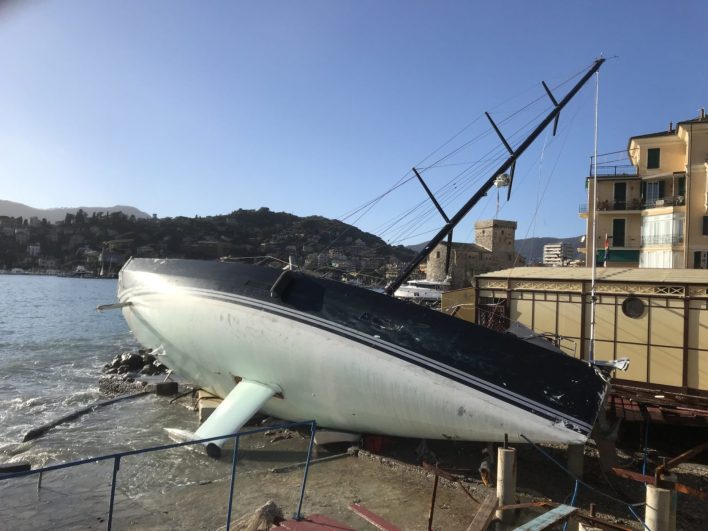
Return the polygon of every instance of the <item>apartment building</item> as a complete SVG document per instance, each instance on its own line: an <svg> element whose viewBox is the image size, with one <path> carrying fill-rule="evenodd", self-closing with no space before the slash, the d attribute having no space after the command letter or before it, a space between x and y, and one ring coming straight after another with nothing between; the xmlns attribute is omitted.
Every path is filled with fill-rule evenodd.
<svg viewBox="0 0 708 531"><path fill-rule="evenodd" d="M594 182L589 176L587 182L588 202L580 207L580 215L587 220L585 256L592 257L592 241L596 241L596 263L610 267L624 267L708 269L708 119L702 109L698 118L671 125L666 131L630 137L626 151L630 164L625 166L597 165L597 208L593 208ZM595 214L597 230L593 232Z"/></svg>
<svg viewBox="0 0 708 531"><path fill-rule="evenodd" d="M573 249L570 244L564 242L550 243L543 246L543 264L547 266L565 266L570 262L573 256Z"/></svg>

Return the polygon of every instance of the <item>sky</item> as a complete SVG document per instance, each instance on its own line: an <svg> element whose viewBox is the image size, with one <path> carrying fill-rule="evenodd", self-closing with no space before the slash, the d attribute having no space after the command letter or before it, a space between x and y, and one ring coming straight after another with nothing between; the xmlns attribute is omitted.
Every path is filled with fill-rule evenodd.
<svg viewBox="0 0 708 531"><path fill-rule="evenodd" d="M482 114L488 110L512 144L549 101L543 98L519 116L511 113L543 95L543 79L560 99L586 68L599 56L608 57L599 74L598 154L624 150L630 136L665 130L669 123L697 117L700 107L708 107L708 4L702 0L660 1L452 1L318 0L241 2L227 1L135 0L13 0L0 3L0 198L37 207L131 205L160 217L222 215L241 208L259 208L344 219L395 244L425 242L442 223L409 170L415 165L451 216L496 166L478 164L501 145ZM596 82L594 78L562 113L557 137L544 133L519 160L511 201L493 191L464 219L454 234L457 241L472 241L474 221L495 216L518 221L517 238L536 236L570 237L584 233L585 223L578 215L578 205L586 201L584 184L593 151ZM356 210L403 179L409 180L369 208ZM442 156L479 133L487 135L446 159ZM446 196L444 185L468 168L468 181L448 185ZM405 218L398 217L416 204L429 209L425 217L417 210Z"/></svg>

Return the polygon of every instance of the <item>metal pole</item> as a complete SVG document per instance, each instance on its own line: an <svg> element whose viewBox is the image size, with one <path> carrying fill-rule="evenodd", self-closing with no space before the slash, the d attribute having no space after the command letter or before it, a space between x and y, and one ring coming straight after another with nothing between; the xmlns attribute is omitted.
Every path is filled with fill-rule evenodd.
<svg viewBox="0 0 708 531"><path fill-rule="evenodd" d="M588 352L588 361L594 361L595 355L595 338L596 316L596 290L597 242L597 154L598 132L598 115L599 93L599 72L596 72L595 116L594 148L593 165L593 194L592 211L593 215L592 246L591 300L590 342Z"/></svg>
<svg viewBox="0 0 708 531"><path fill-rule="evenodd" d="M301 511L305 492L305 488L309 470L314 440L316 429L316 421L313 420L311 424L311 434L306 462L301 487L300 497L296 514L294 516L294 520L301 520L302 516Z"/></svg>
<svg viewBox="0 0 708 531"><path fill-rule="evenodd" d="M120 467L120 462L121 456L116 456L114 460L112 475L111 489L109 507L109 511L107 523L107 531L111 531L112 527L113 510L114 504L116 485L116 480L118 471Z"/></svg>
<svg viewBox="0 0 708 531"><path fill-rule="evenodd" d="M432 526L435 506L437 490L439 480L439 476L436 472L434 479L434 483L429 512L428 524L427 531L432 531Z"/></svg>
<svg viewBox="0 0 708 531"><path fill-rule="evenodd" d="M445 237L469 212L487 193L492 187L497 176L501 174L511 166L525 151L558 114L600 67L606 59L600 58L595 61L592 66L581 79L534 130L499 167L467 202L433 238L392 282L386 287L385 292L390 295L394 292L411 273Z"/></svg>
<svg viewBox="0 0 708 531"><path fill-rule="evenodd" d="M226 527L226 531L230 531L230 526L233 507L233 497L237 463L237 456L239 445L240 436L237 435L234 442L234 448L233 452L231 473L228 506Z"/></svg>

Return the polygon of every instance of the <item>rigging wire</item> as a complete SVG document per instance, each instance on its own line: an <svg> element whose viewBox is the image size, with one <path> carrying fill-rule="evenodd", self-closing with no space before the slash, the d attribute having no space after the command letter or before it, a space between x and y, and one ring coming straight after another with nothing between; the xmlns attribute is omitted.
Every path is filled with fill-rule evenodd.
<svg viewBox="0 0 708 531"><path fill-rule="evenodd" d="M482 158L469 165L436 191L440 196L442 205L448 206L468 189L471 185L479 180L482 173L504 154L501 148L502 155L490 159L484 158L501 149L499 145ZM385 224L384 234L393 231L394 227L400 224L399 228L392 234L390 241L403 241L412 237L411 233L429 221L436 211L431 207L425 208L421 213L417 211L425 207L428 200L424 200ZM408 171L389 189L340 217L341 222L357 216L349 225L353 225L357 223L388 195L414 179L412 172ZM488 128L424 168L425 171L451 165L443 163L491 133L492 129ZM447 146L482 119L483 115L480 115L462 128L420 161L417 166L421 165L427 160ZM544 93L502 119L499 123L504 124L547 97ZM510 142L545 112L543 110L509 136ZM552 87L557 90L587 70L583 69L566 80ZM349 231L350 226L332 240L323 250L329 249ZM419 217L403 223L406 218L412 217L417 212ZM484 161L477 170L473 172L473 167ZM504 102L491 109L500 109Z"/></svg>
<svg viewBox="0 0 708 531"><path fill-rule="evenodd" d="M406 182L413 178L409 170L389 189L375 198L356 208L352 211L348 212L337 218L342 221L351 216L351 212L356 212L367 206L372 202L378 201ZM414 166L419 166L443 148L449 144L473 125L482 119L484 115L480 114L479 116L467 124L454 134L447 140L427 155ZM542 99L544 99L546 95L541 95L500 121L500 123L504 123ZM574 74L564 81L552 87L553 89L557 89L569 83L587 70L589 66ZM514 96L493 107L490 111L496 109L513 100L516 96ZM487 128L486 132L479 136L484 136L492 130ZM432 167L436 165L438 161L427 167ZM446 155L442 160L450 156ZM465 145L470 144L468 141Z"/></svg>

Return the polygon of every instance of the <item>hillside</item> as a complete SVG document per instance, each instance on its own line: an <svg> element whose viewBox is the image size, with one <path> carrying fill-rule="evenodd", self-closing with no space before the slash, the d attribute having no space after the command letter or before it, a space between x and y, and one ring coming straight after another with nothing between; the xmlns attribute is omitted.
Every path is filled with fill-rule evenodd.
<svg viewBox="0 0 708 531"><path fill-rule="evenodd" d="M5 200L0 200L0 216L6 216L15 218L20 217L27 219L35 217L40 220L45 219L50 223L54 223L65 220L66 214L74 215L81 209L90 216L100 212L105 214L109 214L117 212L122 212L128 216L134 215L137 218L146 218L150 217L148 214L132 206L118 205L107 207L68 207L44 209L37 209L24 204Z"/></svg>
<svg viewBox="0 0 708 531"><path fill-rule="evenodd" d="M255 210L238 210L226 215L189 218L141 218L121 212L88 214L80 210L75 214L65 214L65 218L57 224L17 217L0 218L0 269L21 269L74 271L78 265L95 274L108 263L112 272L129 257L210 259L271 256L283 261L293 260L295 264L308 269L331 270L333 275L346 272L367 274L382 280L389 265L411 260L413 253L401 246L392 248L379 238L342 222L318 216L301 217L283 212L273 212L266 208Z"/></svg>

